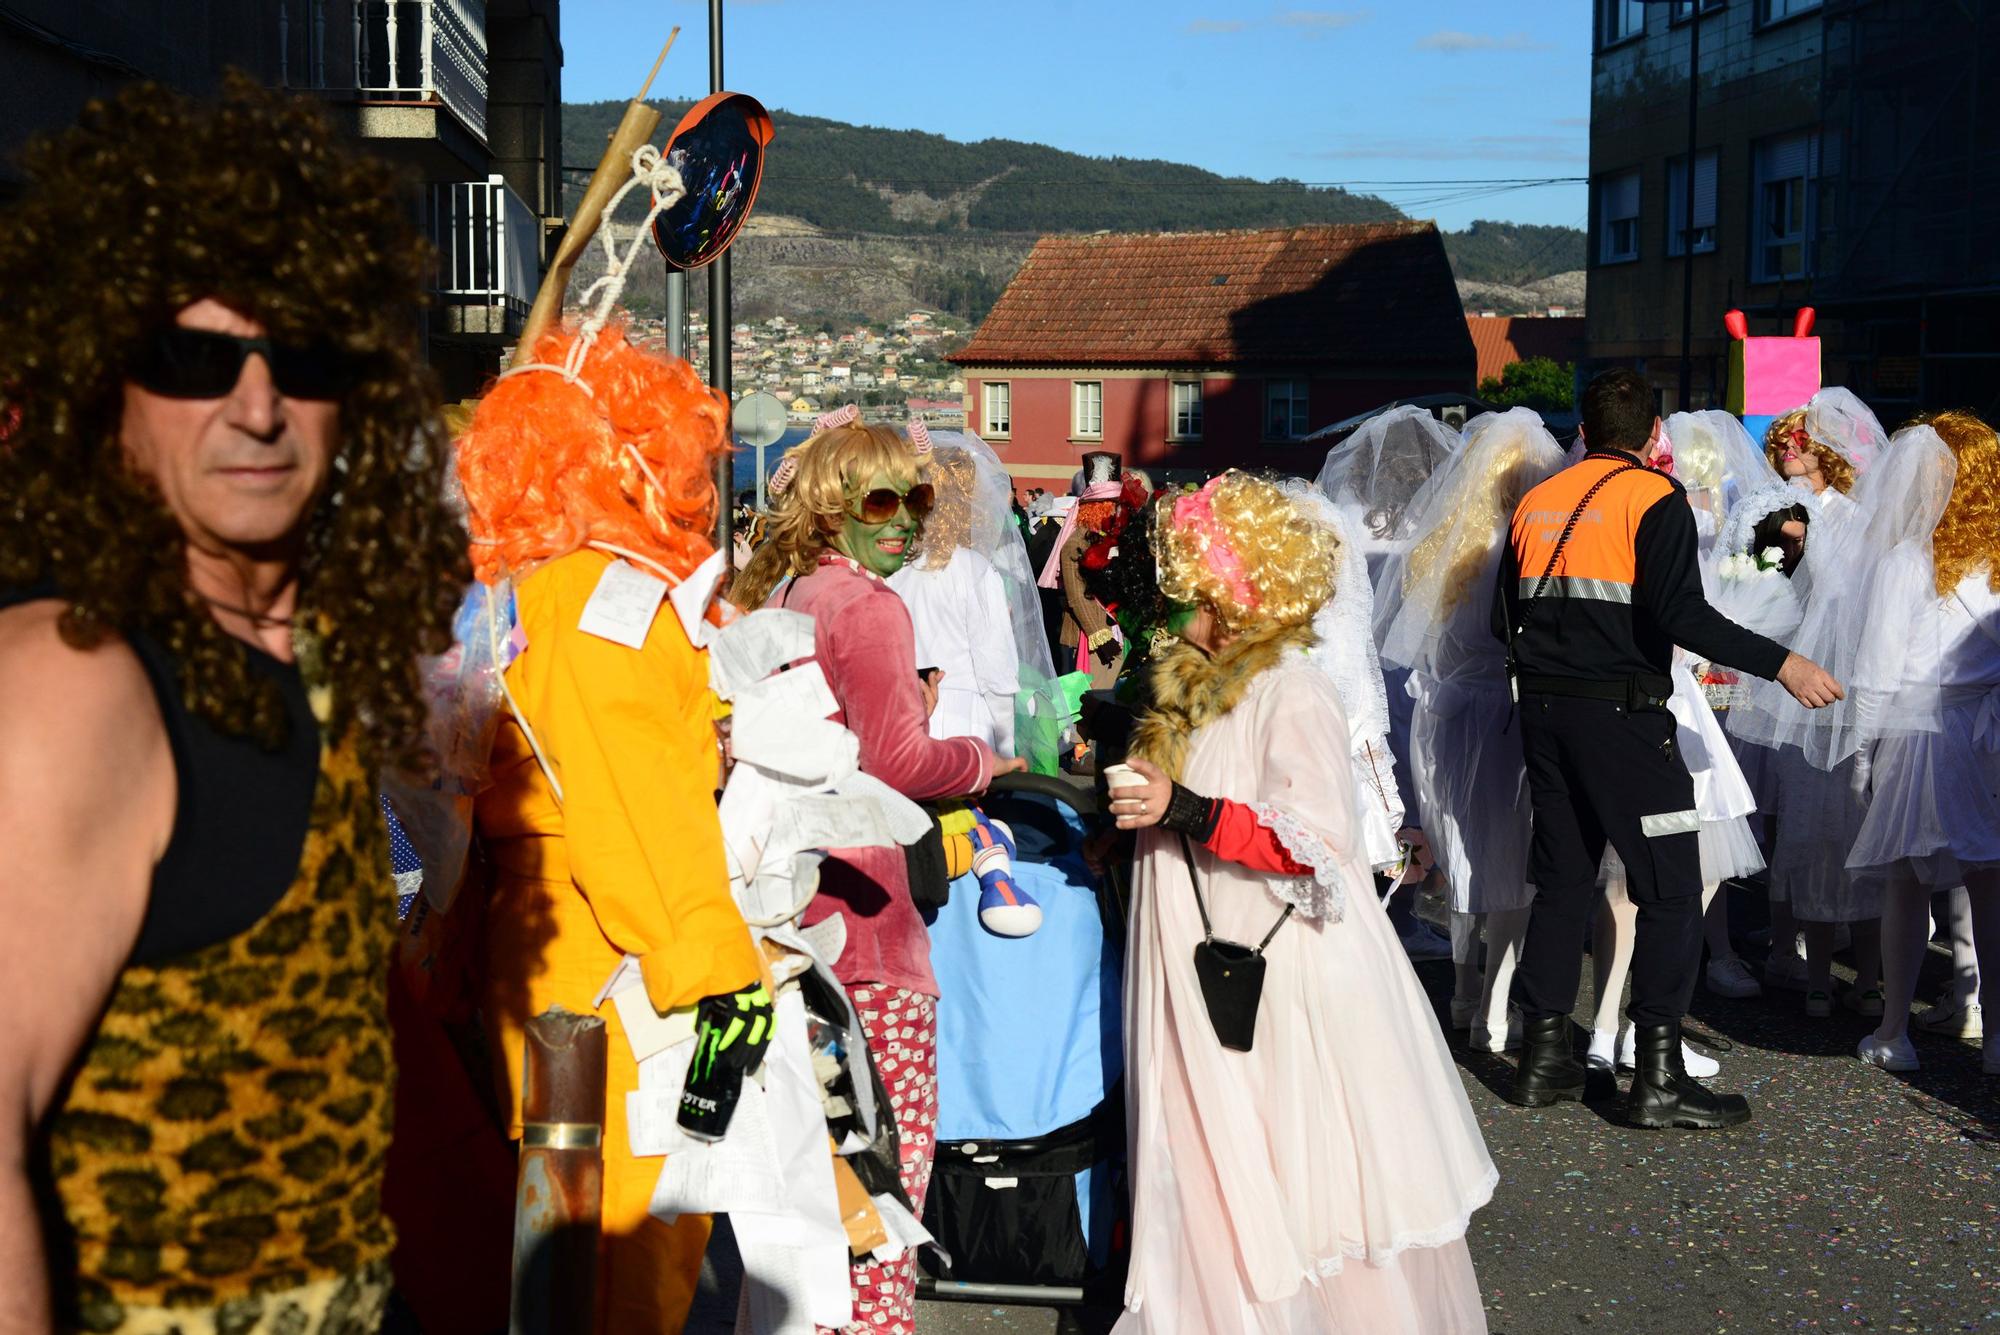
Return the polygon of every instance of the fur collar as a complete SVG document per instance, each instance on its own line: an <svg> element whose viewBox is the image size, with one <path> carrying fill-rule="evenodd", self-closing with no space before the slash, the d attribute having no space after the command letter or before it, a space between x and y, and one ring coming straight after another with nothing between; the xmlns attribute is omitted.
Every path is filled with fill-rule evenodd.
<svg viewBox="0 0 2000 1335"><path fill-rule="evenodd" d="M1181 780L1188 745L1196 730L1229 714L1260 675L1277 665L1289 650L1311 648L1319 639L1311 625L1265 627L1231 641L1212 657L1183 642L1159 655L1151 670L1152 706L1137 724L1131 749L1134 754L1158 764L1175 782Z"/></svg>

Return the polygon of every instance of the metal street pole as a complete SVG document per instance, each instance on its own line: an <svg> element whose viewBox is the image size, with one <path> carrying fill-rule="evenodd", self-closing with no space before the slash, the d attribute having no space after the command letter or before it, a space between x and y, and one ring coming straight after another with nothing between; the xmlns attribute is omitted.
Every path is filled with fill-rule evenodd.
<svg viewBox="0 0 2000 1335"><path fill-rule="evenodd" d="M1699 77L1699 42L1702 20L1702 0L1692 0L1689 19L1688 132L1684 177L1683 247L1684 267L1681 352L1677 406L1679 411L1691 411L1691 358L1695 247L1694 229L1696 184L1697 120Z"/></svg>
<svg viewBox="0 0 2000 1335"><path fill-rule="evenodd" d="M667 352L674 358L686 360L688 355L687 342L688 313L687 306L687 278L684 270L668 269L665 281L665 307L664 328Z"/></svg>
<svg viewBox="0 0 2000 1335"><path fill-rule="evenodd" d="M730 257L728 249L709 265L709 318L710 384L721 394L726 406L732 399ZM718 506L715 538L718 551L729 552L732 545L734 428L729 433L729 446L715 465ZM709 0L709 48L711 94L724 90L723 0Z"/></svg>

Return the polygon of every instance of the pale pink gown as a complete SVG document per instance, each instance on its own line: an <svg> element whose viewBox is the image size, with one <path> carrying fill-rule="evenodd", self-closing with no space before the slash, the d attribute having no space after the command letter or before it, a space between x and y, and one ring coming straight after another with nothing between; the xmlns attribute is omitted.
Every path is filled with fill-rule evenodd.
<svg viewBox="0 0 2000 1335"><path fill-rule="evenodd" d="M1202 928L1178 837L1151 829L1140 840L1126 986L1128 1097L1135 1213L1132 1263L1120 1335L1297 1335L1485 1332L1487 1324L1464 1236L1471 1214L1488 1200L1498 1179L1428 1001L1375 895L1373 879L1354 842L1346 727L1337 690L1307 656L1295 652L1252 684L1237 708L1193 737L1183 780L1194 792L1251 803L1313 877L1293 879L1250 871L1195 850L1218 937L1255 944L1288 900L1302 906L1272 941L1252 1052L1221 1048L1208 1019L1191 958Z"/></svg>

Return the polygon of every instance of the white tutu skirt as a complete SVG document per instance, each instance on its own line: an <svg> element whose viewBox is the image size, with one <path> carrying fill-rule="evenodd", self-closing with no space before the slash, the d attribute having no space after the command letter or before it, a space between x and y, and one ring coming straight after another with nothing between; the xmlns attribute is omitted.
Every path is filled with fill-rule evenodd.
<svg viewBox="0 0 2000 1335"><path fill-rule="evenodd" d="M1693 778L1697 814L1700 818L1698 845L1704 887L1762 870L1766 863L1748 818L1758 810L1755 797L1727 737L1686 663L1677 658L1670 674L1674 689L1668 706L1676 721L1676 745ZM1607 885L1624 889L1624 868L1615 851L1607 847L1600 870Z"/></svg>
<svg viewBox="0 0 2000 1335"><path fill-rule="evenodd" d="M1449 889L1453 912L1480 914L1526 907L1534 898L1526 873L1531 827L1531 802L1517 728L1509 730L1510 701L1504 683L1472 687L1440 683L1420 674L1411 674L1408 690L1415 701L1410 744L1412 768L1423 830Z"/></svg>
<svg viewBox="0 0 2000 1335"><path fill-rule="evenodd" d="M1966 871L2000 867L2000 687L1987 693L1946 691L1939 732L1888 736L1875 744L1866 811L1846 860L1847 867L1870 880L1901 863L1914 872L1920 884L1943 890L1960 884Z"/></svg>

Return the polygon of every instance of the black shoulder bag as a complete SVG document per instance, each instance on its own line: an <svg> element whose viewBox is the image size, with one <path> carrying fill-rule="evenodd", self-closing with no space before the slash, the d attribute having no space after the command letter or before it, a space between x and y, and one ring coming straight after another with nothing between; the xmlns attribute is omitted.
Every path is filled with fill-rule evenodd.
<svg viewBox="0 0 2000 1335"><path fill-rule="evenodd" d="M1204 940L1195 946L1193 956L1196 973L1211 1023L1223 1047L1246 1053L1252 1048L1266 969L1263 951L1295 909L1288 904L1263 940L1254 947L1215 936L1196 867L1192 845L1184 833L1179 836L1203 926Z"/></svg>

